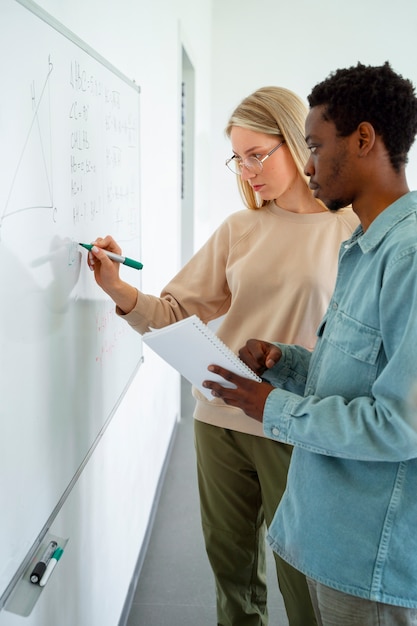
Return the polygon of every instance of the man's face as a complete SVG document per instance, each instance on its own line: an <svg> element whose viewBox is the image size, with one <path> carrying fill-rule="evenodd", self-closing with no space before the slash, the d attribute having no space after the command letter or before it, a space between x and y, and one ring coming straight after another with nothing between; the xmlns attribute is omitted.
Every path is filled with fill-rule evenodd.
<svg viewBox="0 0 417 626"><path fill-rule="evenodd" d="M352 184L353 180L350 156L350 148L351 142L350 137L341 137L337 135L336 127L333 122L325 120L323 116L324 106L312 107L307 117L305 127L307 144L310 150L310 155L304 170L306 175L310 177L310 187L313 191L314 196L322 200L329 209L335 211L352 203Z"/></svg>

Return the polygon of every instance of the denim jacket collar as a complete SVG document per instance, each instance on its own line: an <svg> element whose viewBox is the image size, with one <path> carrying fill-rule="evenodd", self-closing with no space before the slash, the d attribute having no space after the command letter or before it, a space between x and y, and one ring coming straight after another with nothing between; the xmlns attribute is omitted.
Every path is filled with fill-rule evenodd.
<svg viewBox="0 0 417 626"><path fill-rule="evenodd" d="M384 238L389 231L405 218L415 211L417 204L417 191L413 191L406 194L389 206L373 221L365 233L361 226L356 229L351 238L349 243L352 244L357 242L364 254L376 248Z"/></svg>

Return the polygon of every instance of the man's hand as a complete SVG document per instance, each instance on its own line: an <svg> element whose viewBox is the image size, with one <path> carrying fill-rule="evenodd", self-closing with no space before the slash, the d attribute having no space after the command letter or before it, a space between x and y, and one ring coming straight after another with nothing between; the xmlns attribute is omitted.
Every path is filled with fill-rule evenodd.
<svg viewBox="0 0 417 626"><path fill-rule="evenodd" d="M237 375L217 365L210 365L208 370L219 375L237 387L235 388L227 388L216 382L208 380L203 382L204 387L211 389L213 396L221 398L226 404L240 408L249 416L262 423L264 406L268 395L275 387L265 382L260 383Z"/></svg>
<svg viewBox="0 0 417 626"><path fill-rule="evenodd" d="M245 346L239 350L239 357L256 373L260 376L268 369L272 368L280 359L282 355L281 349L271 343L256 339L249 339Z"/></svg>

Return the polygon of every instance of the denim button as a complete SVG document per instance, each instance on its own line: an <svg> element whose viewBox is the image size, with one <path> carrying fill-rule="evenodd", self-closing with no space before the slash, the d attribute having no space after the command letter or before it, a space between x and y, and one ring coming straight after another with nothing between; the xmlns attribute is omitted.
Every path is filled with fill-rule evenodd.
<svg viewBox="0 0 417 626"><path fill-rule="evenodd" d="M274 436L278 436L279 434L279 429L275 427L272 429L272 433Z"/></svg>

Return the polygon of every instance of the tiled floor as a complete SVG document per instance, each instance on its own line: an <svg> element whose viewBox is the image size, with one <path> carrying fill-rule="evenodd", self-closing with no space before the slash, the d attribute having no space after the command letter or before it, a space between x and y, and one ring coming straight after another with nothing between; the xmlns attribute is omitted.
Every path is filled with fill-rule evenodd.
<svg viewBox="0 0 417 626"><path fill-rule="evenodd" d="M193 403L188 383L184 383L183 417L179 423L171 457L148 549L135 594L128 621L126 626L216 626L216 617L214 586L204 547L200 525L193 439L193 420L192 415ZM270 553L268 566L270 626L289 626L278 589Z"/></svg>

